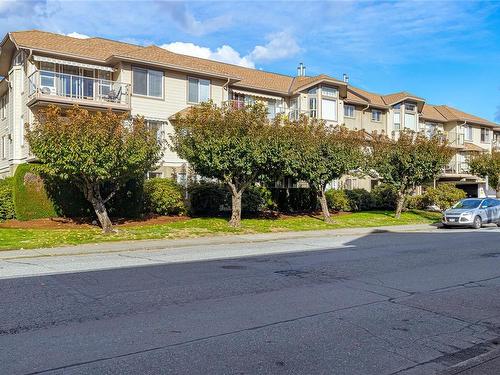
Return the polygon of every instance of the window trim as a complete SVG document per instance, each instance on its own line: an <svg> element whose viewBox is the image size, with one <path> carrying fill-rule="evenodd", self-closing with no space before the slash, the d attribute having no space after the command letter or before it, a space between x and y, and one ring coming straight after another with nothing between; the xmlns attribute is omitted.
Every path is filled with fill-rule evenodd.
<svg viewBox="0 0 500 375"><path fill-rule="evenodd" d="M338 122L338 101L336 98L330 97L321 97L321 119L327 121ZM323 117L323 101L332 102L334 103L335 113L335 119L328 119Z"/></svg>
<svg viewBox="0 0 500 375"><path fill-rule="evenodd" d="M467 124L463 126L464 128L464 141L471 142L473 141L473 127L470 125ZM468 131L470 128L470 138L467 137Z"/></svg>
<svg viewBox="0 0 500 375"><path fill-rule="evenodd" d="M186 84L187 82L186 89L186 100L187 104L199 104L203 103L203 102L199 100L200 98L200 80L207 81L209 82L209 96L208 101L212 100L212 81L213 80L194 76L187 76L186 79ZM190 79L196 80L198 81L198 102L193 102L189 100L189 83ZM245 98L247 97L245 94Z"/></svg>
<svg viewBox="0 0 500 375"><path fill-rule="evenodd" d="M491 134L490 129L485 127L481 127L480 142L484 144L488 144L491 143ZM483 131L486 131L487 137L484 141L483 139Z"/></svg>
<svg viewBox="0 0 500 375"><path fill-rule="evenodd" d="M165 81L164 83L165 74L163 70L150 69L139 66L131 66L132 77L131 82L132 80L132 95L135 96L159 100L164 100L165 92L165 87L164 89ZM149 87L150 89L149 83L150 77L149 72L151 71L161 73L161 95L157 96L149 95ZM146 94L140 94L134 92L135 87L134 76L134 69L146 71Z"/></svg>
<svg viewBox="0 0 500 375"><path fill-rule="evenodd" d="M354 105L344 104L344 117L349 118L355 119L356 117L356 113L355 115L356 109L356 107ZM346 109L348 108L352 108L352 110L353 116L350 116L346 115Z"/></svg>
<svg viewBox="0 0 500 375"><path fill-rule="evenodd" d="M382 121L382 116L383 112L381 110L373 109L371 111L371 120L372 122L376 122L381 123ZM378 120L374 118L374 113L379 113L380 115L379 119Z"/></svg>

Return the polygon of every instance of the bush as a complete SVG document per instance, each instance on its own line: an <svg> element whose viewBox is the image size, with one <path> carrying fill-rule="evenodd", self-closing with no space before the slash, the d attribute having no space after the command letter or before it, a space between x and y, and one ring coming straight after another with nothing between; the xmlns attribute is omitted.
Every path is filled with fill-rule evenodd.
<svg viewBox="0 0 500 375"><path fill-rule="evenodd" d="M387 184L379 184L373 188L371 192L373 200L373 209L388 210L394 210L396 205L396 200L397 194L395 189L391 185Z"/></svg>
<svg viewBox="0 0 500 375"><path fill-rule="evenodd" d="M424 207L433 206L433 205L438 206L442 210L449 208L455 203L460 200L466 197L466 193L462 190L449 183L436 185L436 188L428 188L423 196L422 202Z"/></svg>
<svg viewBox="0 0 500 375"><path fill-rule="evenodd" d="M270 188L273 200L278 210L282 212L293 212L312 211L316 210L318 204L316 192L315 190L308 188Z"/></svg>
<svg viewBox="0 0 500 375"><path fill-rule="evenodd" d="M162 215L178 215L186 213L186 208L184 200L183 191L182 187L172 179L168 178L151 178L153 179L146 180L144 184L144 200L145 210L149 213L154 213Z"/></svg>
<svg viewBox="0 0 500 375"><path fill-rule="evenodd" d="M8 178L0 180L0 220L4 220L11 219L15 218L15 213L13 197L13 178Z"/></svg>
<svg viewBox="0 0 500 375"><path fill-rule="evenodd" d="M340 190L330 189L325 193L329 209L336 211L350 211L351 209L349 202L349 199L347 195L345 190Z"/></svg>
<svg viewBox="0 0 500 375"><path fill-rule="evenodd" d="M189 205L190 213L194 215L217 215L225 211L230 211L232 202L231 194L225 185L217 182L201 182L192 184L188 187ZM268 189L255 186L251 186L243 192L242 199L242 211L246 213L254 213L260 211L268 206L273 206Z"/></svg>
<svg viewBox="0 0 500 375"><path fill-rule="evenodd" d="M345 193L348 199L350 207L352 211L364 211L369 210L374 208L375 204L371 193L364 189L353 189L351 190L345 190Z"/></svg>
<svg viewBox="0 0 500 375"><path fill-rule="evenodd" d="M13 190L13 198L16 218L20 220L28 220L42 218L58 217L57 213L53 203L49 198L45 186L45 184L40 172L40 165L34 164L22 164L17 167L14 175Z"/></svg>
<svg viewBox="0 0 500 375"><path fill-rule="evenodd" d="M405 204L405 208L410 209L425 209L425 206L423 202L424 200L424 196L422 195L415 195L407 197Z"/></svg>

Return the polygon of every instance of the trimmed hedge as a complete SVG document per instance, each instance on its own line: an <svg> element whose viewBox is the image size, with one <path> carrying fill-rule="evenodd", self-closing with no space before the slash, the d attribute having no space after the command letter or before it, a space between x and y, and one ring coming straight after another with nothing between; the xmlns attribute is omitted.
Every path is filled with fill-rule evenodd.
<svg viewBox="0 0 500 375"><path fill-rule="evenodd" d="M15 218L15 211L13 197L13 178L9 177L10 178L0 179L0 220L4 220L11 219Z"/></svg>
<svg viewBox="0 0 500 375"><path fill-rule="evenodd" d="M270 188L272 199L276 208L282 212L294 212L313 211L317 209L318 203L317 195L315 190L308 188Z"/></svg>
<svg viewBox="0 0 500 375"><path fill-rule="evenodd" d="M462 199L466 198L466 193L461 189L457 188L454 184L448 183L439 184L434 188L428 188L422 196L421 201L421 208L426 208L430 206L436 206L443 210L450 208L453 204Z"/></svg>
<svg viewBox="0 0 500 375"><path fill-rule="evenodd" d="M178 215L186 213L186 206L184 200L183 188L172 179L168 178L151 178L153 179L146 180L144 184L144 197L145 211L162 215Z"/></svg>
<svg viewBox="0 0 500 375"><path fill-rule="evenodd" d="M40 165L34 164L22 164L17 167L14 175L13 188L13 198L16 218L20 220L27 220L43 218L57 217L58 215L53 203L49 197L46 190L44 181L40 173Z"/></svg>

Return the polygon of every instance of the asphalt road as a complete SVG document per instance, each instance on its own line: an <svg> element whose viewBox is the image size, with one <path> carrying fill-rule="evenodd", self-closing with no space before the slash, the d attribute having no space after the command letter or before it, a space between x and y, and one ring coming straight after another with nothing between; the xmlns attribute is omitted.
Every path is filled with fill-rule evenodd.
<svg viewBox="0 0 500 375"><path fill-rule="evenodd" d="M330 236L227 245L212 245L227 252L253 246L256 255L230 259L133 266L95 271L0 279L0 374L366 374L432 374L497 347L500 334L500 231L494 227L478 231L448 230L408 233L378 233L334 239ZM280 253L267 253L267 249L281 249ZM30 264L35 260L19 260Z"/></svg>

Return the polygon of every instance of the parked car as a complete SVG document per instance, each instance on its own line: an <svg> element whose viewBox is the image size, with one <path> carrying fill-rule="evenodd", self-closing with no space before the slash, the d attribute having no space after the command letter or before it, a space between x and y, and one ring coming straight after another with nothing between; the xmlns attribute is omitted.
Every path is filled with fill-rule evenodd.
<svg viewBox="0 0 500 375"><path fill-rule="evenodd" d="M451 208L444 211L442 221L444 227L458 226L469 227L479 229L485 223L495 223L500 227L500 200L489 198L468 198L460 201Z"/></svg>

